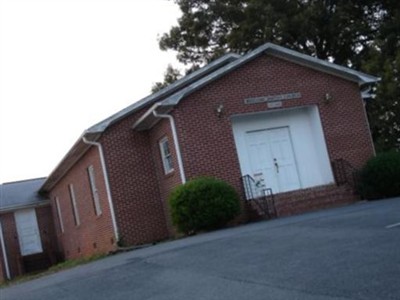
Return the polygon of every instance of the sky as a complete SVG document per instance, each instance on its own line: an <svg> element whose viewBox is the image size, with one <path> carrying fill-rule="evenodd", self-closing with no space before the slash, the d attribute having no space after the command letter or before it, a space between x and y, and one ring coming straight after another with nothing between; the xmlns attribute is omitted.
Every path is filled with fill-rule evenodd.
<svg viewBox="0 0 400 300"><path fill-rule="evenodd" d="M0 183L48 176L83 132L87 128L149 94L153 83L161 81L168 64L179 67L175 52L162 52L158 46L158 38L176 24L181 11L173 1L160 0L0 0Z"/></svg>

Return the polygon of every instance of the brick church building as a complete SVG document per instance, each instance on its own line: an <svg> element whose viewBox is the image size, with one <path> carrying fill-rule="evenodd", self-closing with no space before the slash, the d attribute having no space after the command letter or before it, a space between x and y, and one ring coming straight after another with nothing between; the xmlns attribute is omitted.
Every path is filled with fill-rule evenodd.
<svg viewBox="0 0 400 300"><path fill-rule="evenodd" d="M167 198L173 188L198 176L214 176L231 184L243 198L243 213L238 222L247 221L258 209L250 204L260 191L253 187L260 185L274 195L274 209L278 217L356 201L349 174L354 169L359 169L374 154L374 150L364 106L365 98L370 96L363 91L377 81L375 77L268 43L244 55L227 54L159 91L135 103L84 131L54 170L37 189L50 204L54 226L54 240L59 254L68 259L116 250L118 242L125 245L136 245L150 243L172 237L175 232L170 220ZM6 223L0 211L0 222Z"/></svg>

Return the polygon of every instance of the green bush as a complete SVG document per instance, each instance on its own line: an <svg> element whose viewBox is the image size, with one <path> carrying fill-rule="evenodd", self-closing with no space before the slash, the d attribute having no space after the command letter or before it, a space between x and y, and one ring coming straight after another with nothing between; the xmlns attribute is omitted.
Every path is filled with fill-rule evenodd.
<svg viewBox="0 0 400 300"><path fill-rule="evenodd" d="M369 200L399 196L400 196L400 153L394 151L378 154L377 156L370 159L363 168L360 173L360 189L362 196Z"/></svg>
<svg viewBox="0 0 400 300"><path fill-rule="evenodd" d="M234 189L225 182L214 178L206 177L200 177L178 187L170 194L169 200L172 216L173 225L177 226L178 230L187 234L196 232L200 230L210 230L219 228L225 225L240 213L240 202L239 197Z"/></svg>

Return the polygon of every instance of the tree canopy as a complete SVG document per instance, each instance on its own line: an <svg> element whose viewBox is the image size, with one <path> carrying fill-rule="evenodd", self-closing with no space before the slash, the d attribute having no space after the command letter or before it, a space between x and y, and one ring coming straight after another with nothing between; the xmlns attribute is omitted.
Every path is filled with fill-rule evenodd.
<svg viewBox="0 0 400 300"><path fill-rule="evenodd" d="M162 50L176 50L177 59L186 66L186 73L198 68L228 52L243 54L267 42L271 42L322 59L369 72L382 78L382 80L375 89L376 98L369 103L367 108L374 140L378 150L400 147L400 110L400 80L399 76L400 62L400 6L396 0L175 0L182 12L182 16L178 19L178 25L173 27L159 39L159 45ZM170 67L166 73L164 83L157 83L154 90L172 82L180 77L180 73Z"/></svg>

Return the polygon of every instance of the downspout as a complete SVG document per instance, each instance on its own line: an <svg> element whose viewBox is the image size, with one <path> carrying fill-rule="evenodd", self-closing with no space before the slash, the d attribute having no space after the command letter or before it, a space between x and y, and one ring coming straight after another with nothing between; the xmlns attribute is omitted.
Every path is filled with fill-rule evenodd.
<svg viewBox="0 0 400 300"><path fill-rule="evenodd" d="M115 236L117 243L119 240L119 235L115 214L114 207L111 194L109 182L108 173L106 167L102 145L98 142L91 141L87 140L83 133L82 137L82 141L88 145L92 145L97 147L99 152L101 164L102 167L105 184L107 196L109 204L112 222Z"/></svg>
<svg viewBox="0 0 400 300"><path fill-rule="evenodd" d="M161 105L160 103L154 107L153 112L153 116L161 118L165 118L169 120L173 137L175 150L181 178L182 184L186 184L186 178L184 170L183 165L180 147L179 145L178 138L176 130L175 122L173 116L167 114L163 114L157 113L156 109Z"/></svg>
<svg viewBox="0 0 400 300"><path fill-rule="evenodd" d="M366 108L367 102L367 101L371 101L375 96L376 95L370 94L371 88L371 86L369 86L367 90L364 91L360 90L360 92L363 108L364 117L366 121L367 125L368 133L370 139L371 145L372 143L373 156L376 156L376 151L374 141L372 135L370 124Z"/></svg>
<svg viewBox="0 0 400 300"><path fill-rule="evenodd" d="M363 103L363 109L364 117L366 121L366 125L368 130L368 134L370 141L370 142L372 146L373 156L376 156L376 151L374 141L372 135L370 124L368 116L366 109L366 102L367 100L362 99Z"/></svg>
<svg viewBox="0 0 400 300"><path fill-rule="evenodd" d="M11 279L10 272L9 268L7 255L4 240L3 230L2 228L1 219L0 221L0 242L3 255L3 259L5 267L6 275L7 279L9 280Z"/></svg>

